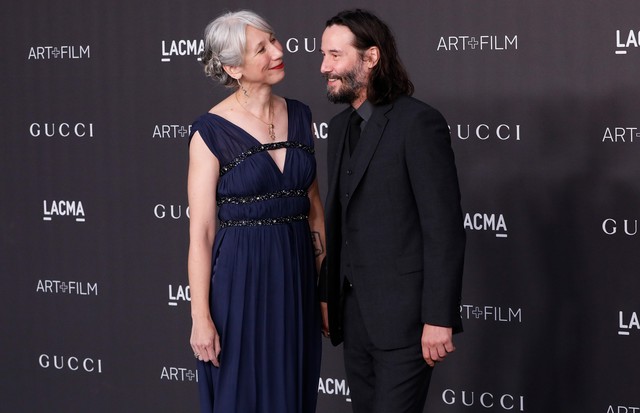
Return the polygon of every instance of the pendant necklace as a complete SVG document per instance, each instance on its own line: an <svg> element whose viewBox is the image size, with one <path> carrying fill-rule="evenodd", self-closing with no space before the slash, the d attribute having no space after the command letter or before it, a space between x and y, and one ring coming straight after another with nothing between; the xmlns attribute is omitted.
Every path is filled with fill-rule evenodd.
<svg viewBox="0 0 640 413"><path fill-rule="evenodd" d="M242 104L238 98L237 93L234 94L239 105L249 114L263 123L268 126L268 130L269 136L273 142L276 140L275 131L275 127L273 121L273 115L274 117L273 110L272 99L270 98L269 106L269 110L270 122L266 122L259 117L255 115L242 105Z"/></svg>

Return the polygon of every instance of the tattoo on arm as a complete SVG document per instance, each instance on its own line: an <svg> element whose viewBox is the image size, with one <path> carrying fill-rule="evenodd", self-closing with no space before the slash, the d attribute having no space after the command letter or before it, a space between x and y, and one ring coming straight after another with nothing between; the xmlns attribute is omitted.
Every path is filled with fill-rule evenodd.
<svg viewBox="0 0 640 413"><path fill-rule="evenodd" d="M312 242L313 243L315 256L319 256L325 252L319 232L311 232Z"/></svg>

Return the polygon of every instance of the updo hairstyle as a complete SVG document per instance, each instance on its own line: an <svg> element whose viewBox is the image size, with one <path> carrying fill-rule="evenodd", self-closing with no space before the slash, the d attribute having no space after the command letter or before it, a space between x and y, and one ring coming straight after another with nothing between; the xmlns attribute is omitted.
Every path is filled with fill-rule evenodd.
<svg viewBox="0 0 640 413"><path fill-rule="evenodd" d="M206 75L218 81L226 87L238 87L237 81L226 73L223 66L241 66L246 48L246 27L251 26L261 31L273 34L273 29L264 19L255 13L247 10L243 10L235 12L228 12L220 16L208 24L204 32L204 49L201 58Z"/></svg>

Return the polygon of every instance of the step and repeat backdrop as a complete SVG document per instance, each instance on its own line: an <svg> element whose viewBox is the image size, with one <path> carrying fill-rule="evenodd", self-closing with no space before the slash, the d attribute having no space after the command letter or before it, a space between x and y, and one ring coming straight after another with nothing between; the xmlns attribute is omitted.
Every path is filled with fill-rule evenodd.
<svg viewBox="0 0 640 413"><path fill-rule="evenodd" d="M270 20L285 50L286 76L276 93L306 102L313 110L320 186L326 192L327 123L342 107L327 102L320 72L320 43L325 21L343 8L364 7L380 15L394 30L401 54L416 86L415 96L440 109L449 122L460 179L468 241L461 311L466 332L456 337L457 352L436 368L425 411L448 413L483 412L573 412L618 413L640 412L640 234L638 230L640 215L640 3L634 0L516 0L298 1L294 0L174 1L21 0L4 3L1 17L2 133L0 140L0 206L1 334L0 411L11 412L197 412L196 374L190 343L190 297L186 270L189 210L186 197L187 141L191 122L229 92L205 78L198 58L204 25L223 11L248 7ZM350 393L342 365L342 350L325 342L318 408L321 413L350 412Z"/></svg>

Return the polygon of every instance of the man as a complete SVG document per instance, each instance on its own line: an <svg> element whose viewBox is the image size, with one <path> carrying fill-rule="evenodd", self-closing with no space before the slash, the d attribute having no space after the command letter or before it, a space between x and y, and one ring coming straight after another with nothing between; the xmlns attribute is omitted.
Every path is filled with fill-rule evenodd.
<svg viewBox="0 0 640 413"><path fill-rule="evenodd" d="M328 163L329 185L326 205L327 259L321 282L324 329L335 346L344 341L345 367L355 413L378 413L423 412L433 366L455 350L451 334L461 331L460 300L465 237L457 176L447 122L437 110L411 97L413 86L398 56L394 39L388 27L373 14L361 10L343 11L328 21L322 37L322 73L327 80L327 94L330 101L351 105L332 119L329 125Z"/></svg>

